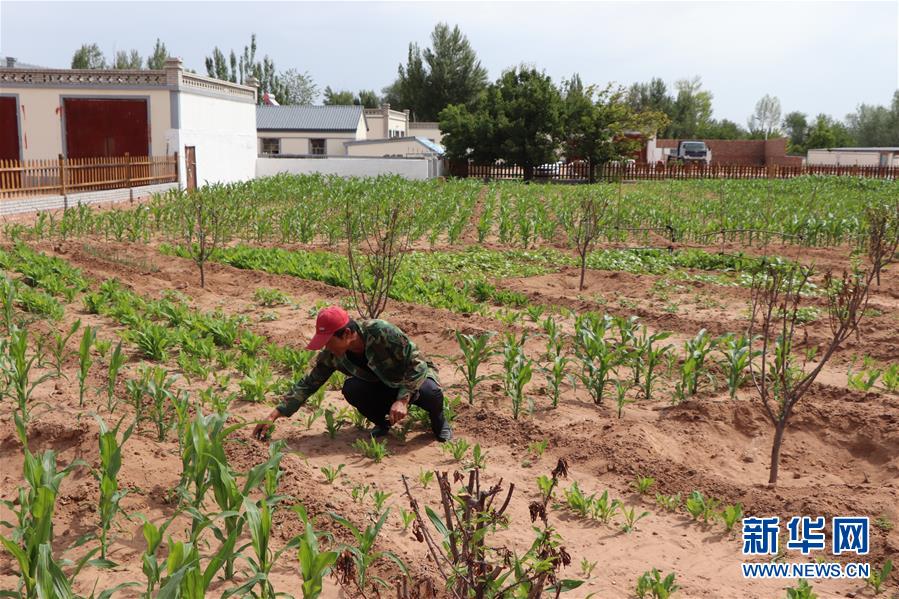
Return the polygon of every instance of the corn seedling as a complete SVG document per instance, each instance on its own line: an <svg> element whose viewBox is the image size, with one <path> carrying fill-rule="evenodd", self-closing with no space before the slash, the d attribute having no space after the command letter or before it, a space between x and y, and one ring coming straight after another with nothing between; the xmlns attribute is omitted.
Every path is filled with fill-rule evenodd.
<svg viewBox="0 0 899 599"><path fill-rule="evenodd" d="M70 582L62 570L63 562L55 559L52 554L53 534L53 515L62 480L83 463L79 459L58 471L55 451L49 450L39 455L32 454L25 443L23 471L26 485L20 486L15 501L2 500L2 504L16 517L16 524L1 523L12 530L11 536L0 535L0 542L16 563L19 577L18 589L7 596L35 599L46 597L73 597ZM99 549L95 548L80 559L72 578Z"/></svg>
<svg viewBox="0 0 899 599"><path fill-rule="evenodd" d="M656 503L658 506L670 512L675 512L681 507L682 501L680 493L669 495L658 493L655 496Z"/></svg>
<svg viewBox="0 0 899 599"><path fill-rule="evenodd" d="M885 516L878 516L874 521L874 525L881 530L888 533L894 528L894 524Z"/></svg>
<svg viewBox="0 0 899 599"><path fill-rule="evenodd" d="M345 466L344 464L339 464L336 468L328 466L322 467L321 466L320 470L324 475L328 485L333 484L337 477L338 477Z"/></svg>
<svg viewBox="0 0 899 599"><path fill-rule="evenodd" d="M671 336L671 332L659 332L649 335L646 326L643 324L641 336L635 338L634 365L636 382L641 383L641 387L645 399L650 400L652 396L652 390L656 375L656 367L664 361L667 354L673 349L673 345L669 344L659 347L654 347L654 344ZM643 381L638 380L642 372Z"/></svg>
<svg viewBox="0 0 899 599"><path fill-rule="evenodd" d="M744 335L729 334L718 340L724 358L719 364L725 373L731 400L735 399L737 390L749 379L748 369L750 361L759 354L751 350L751 341Z"/></svg>
<svg viewBox="0 0 899 599"><path fill-rule="evenodd" d="M168 432L175 424L169 406L173 395L172 386L175 381L175 377L168 377L165 369L157 366L145 368L141 374L141 386L143 391L150 399L150 418L155 426L157 434L157 441L164 441Z"/></svg>
<svg viewBox="0 0 899 599"><path fill-rule="evenodd" d="M610 499L607 489L599 498L593 499L591 507L591 516L604 524L609 524L611 520L623 506L619 499Z"/></svg>
<svg viewBox="0 0 899 599"><path fill-rule="evenodd" d="M575 480L570 487L564 491L564 498L568 508L575 512L582 518L586 518L590 517L595 500L595 494L588 496L579 488L578 484Z"/></svg>
<svg viewBox="0 0 899 599"><path fill-rule="evenodd" d="M326 428L329 438L335 439L341 427L346 423L341 417L335 417L335 413L333 409L329 408L324 411L324 414Z"/></svg>
<svg viewBox="0 0 899 599"><path fill-rule="evenodd" d="M871 390L883 372L883 369L869 367L866 363L858 372L852 372L855 365L855 360L853 360L847 373L847 384L850 389L860 391L867 392Z"/></svg>
<svg viewBox="0 0 899 599"><path fill-rule="evenodd" d="M632 486L637 493L642 496L647 494L652 486L656 483L655 478L643 476L639 476L632 482Z"/></svg>
<svg viewBox="0 0 899 599"><path fill-rule="evenodd" d="M583 557L580 563L581 573L583 577L588 579L592 577L592 574L597 565L597 562L591 562Z"/></svg>
<svg viewBox="0 0 899 599"><path fill-rule="evenodd" d="M700 491L694 490L685 502L685 508L694 520L698 520L701 516L704 523L708 524L717 520L721 516L717 510L719 501L715 499L704 497Z"/></svg>
<svg viewBox="0 0 899 599"><path fill-rule="evenodd" d="M698 390L701 376L708 375L705 365L706 358L714 346L713 341L705 329L701 329L694 338L686 341L684 345L685 358L681 368L681 380L676 387L676 398L681 401L696 394Z"/></svg>
<svg viewBox="0 0 899 599"><path fill-rule="evenodd" d="M127 359L126 355L122 351L121 346L121 342L119 342L110 357L107 376L107 385L106 389L107 395L107 409L110 413L114 411L117 403L115 400L115 389L121 367L123 366Z"/></svg>
<svg viewBox="0 0 899 599"><path fill-rule="evenodd" d="M882 587L889 578L893 565L892 561L888 559L884 562L883 566L879 569L872 568L870 575L866 580L866 585L871 587L875 595L880 594Z"/></svg>
<svg viewBox="0 0 899 599"><path fill-rule="evenodd" d="M146 543L146 548L141 556L142 570L147 580L145 591L143 595L144 599L151 599L155 588L162 578L163 566L156 556L166 530L170 524L174 521L174 517L164 522L158 527L141 514L136 516L143 521L141 529Z"/></svg>
<svg viewBox="0 0 899 599"><path fill-rule="evenodd" d="M409 527L415 519L415 512L407 510L401 508L399 513L401 518L402 524L402 532L406 533Z"/></svg>
<svg viewBox="0 0 899 599"><path fill-rule="evenodd" d="M443 451L450 454L456 462L461 462L466 455L470 446L469 442L463 438L458 438L447 442L442 445Z"/></svg>
<svg viewBox="0 0 899 599"><path fill-rule="evenodd" d="M736 503L725 507L721 512L721 517L724 523L725 528L728 533L732 532L736 523L741 521L743 517L743 511L741 503Z"/></svg>
<svg viewBox="0 0 899 599"><path fill-rule="evenodd" d="M0 365L3 369L2 375L6 383L3 387L3 395L12 397L16 403L16 426L23 444L26 444L25 431L30 419L32 408L32 395L37 387L51 378L52 373L46 373L33 379L32 370L38 362L39 355L35 354L28 356L28 331L14 326L10 331L10 336L5 348L5 356L0 355ZM0 342L0 348L4 343Z"/></svg>
<svg viewBox="0 0 899 599"><path fill-rule="evenodd" d="M93 473L100 484L99 512L100 518L100 553L101 559L106 559L108 544L108 532L117 513L121 512L120 501L128 492L119 490L117 477L122 464L122 448L133 432L134 424L124 430L120 440L118 433L124 419L120 420L118 424L110 431L102 418L96 416L100 431L99 436L99 446L100 468Z"/></svg>
<svg viewBox="0 0 899 599"><path fill-rule="evenodd" d="M306 430L310 430L313 425L323 414L323 410L319 409L314 409L308 413L305 418L304 423Z"/></svg>
<svg viewBox="0 0 899 599"><path fill-rule="evenodd" d="M623 414L623 410L625 406L636 402L635 400L627 397L627 392L630 388L630 380L614 380L614 385L616 393L616 398L617 416L620 420Z"/></svg>
<svg viewBox="0 0 899 599"><path fill-rule="evenodd" d="M364 439L358 439L353 443L353 448L360 452L363 456L373 460L375 463L379 463L385 457L389 455L387 447L386 441L379 441L376 439L371 439L367 441Z"/></svg>
<svg viewBox="0 0 899 599"><path fill-rule="evenodd" d="M419 483L423 489L427 489L429 485L434 479L434 472L429 470L426 471L422 469L419 473L418 478Z"/></svg>
<svg viewBox="0 0 899 599"><path fill-rule="evenodd" d="M7 333L11 331L15 323L14 310L17 294L17 290L15 282L9 278L4 274L0 280L0 301L2 301L3 322Z"/></svg>
<svg viewBox="0 0 899 599"><path fill-rule="evenodd" d="M382 491L377 490L373 492L372 498L374 503L375 513L379 514L382 513L383 508L386 501L393 493Z"/></svg>
<svg viewBox="0 0 899 599"><path fill-rule="evenodd" d="M574 377L567 373L567 367L571 360L563 354L563 347L557 327L554 320L548 319L542 324L550 336L547 345L548 362L541 368L546 376L549 389L552 408L557 407L562 385L567 377L573 382Z"/></svg>
<svg viewBox="0 0 899 599"><path fill-rule="evenodd" d="M150 322L138 322L129 334L130 340L135 343L143 356L151 360L159 362L165 362L168 358L167 350L173 343L173 339L168 329L160 325Z"/></svg>
<svg viewBox="0 0 899 599"><path fill-rule="evenodd" d="M85 327L79 347L79 369L78 373L79 393L79 406L83 406L87 379L90 368L94 362L90 352L92 346L96 338L96 330L91 327Z"/></svg>
<svg viewBox="0 0 899 599"><path fill-rule="evenodd" d="M359 410L355 408L351 408L346 412L349 421L356 429L361 430L365 430L368 425L368 420Z"/></svg>
<svg viewBox="0 0 899 599"><path fill-rule="evenodd" d="M650 571L646 572L638 578L636 588L636 595L641 599L651 598L654 599L668 599L679 587L675 582L676 575L672 572L662 579L661 573L655 567Z"/></svg>
<svg viewBox="0 0 899 599"><path fill-rule="evenodd" d="M805 579L799 578L796 587L790 587L786 589L787 593L787 599L818 599L818 595L814 593L811 585Z"/></svg>
<svg viewBox="0 0 899 599"><path fill-rule="evenodd" d="M881 384L884 390L891 393L895 393L899 392L899 362L888 365L884 368L881 379Z"/></svg>
<svg viewBox="0 0 899 599"><path fill-rule="evenodd" d="M336 551L321 551L318 544L322 538L331 539L330 535L326 533L319 533L314 530L311 520L308 516L304 506L299 505L292 508L299 517L304 527L304 532L298 536L298 558L300 565L302 584L303 599L316 599L322 593L323 580L329 573L338 556Z"/></svg>
<svg viewBox="0 0 899 599"><path fill-rule="evenodd" d="M354 543L341 545L339 554L335 566L338 573L338 581L346 588L351 581L363 596L371 583L377 584L384 588L389 588L388 583L379 577L371 575L369 571L373 565L384 559L394 562L405 575L409 574L403 561L390 551L374 551L374 544L380 532L390 513L389 509L382 513L376 522L370 524L363 530L357 527L347 519L330 511L329 516L353 535Z"/></svg>
<svg viewBox="0 0 899 599"><path fill-rule="evenodd" d="M101 359L105 359L106 355L109 351L112 346L112 341L107 339L96 339L93 348Z"/></svg>
<svg viewBox="0 0 899 599"><path fill-rule="evenodd" d="M533 441L528 444L527 451L533 456L534 460L539 460L545 452L548 447L549 441L546 439L538 441Z"/></svg>
<svg viewBox="0 0 899 599"><path fill-rule="evenodd" d="M589 392L595 404L599 405L603 402L605 388L610 380L610 376L621 362L621 356L611 340L605 338L613 320L609 317L588 313L577 318L575 325L576 336L575 345L575 353L580 363L581 371L577 376Z"/></svg>
<svg viewBox="0 0 899 599"><path fill-rule="evenodd" d="M249 356L256 357L266 343L266 338L260 335L256 335L249 331L245 330L240 333L239 342L240 351Z"/></svg>
<svg viewBox="0 0 899 599"><path fill-rule="evenodd" d="M63 334L62 332L54 331L53 336L53 341L50 347L50 352L53 358L53 365L57 378L62 377L62 366L70 354L67 350L67 345L69 341L79 329L81 325L81 320L79 319L72 324L67 333Z"/></svg>
<svg viewBox="0 0 899 599"><path fill-rule="evenodd" d="M639 514L635 510L635 508L631 507L629 508L623 507L620 509L625 521L622 525L622 531L629 534L636 529L636 523L643 518L649 515L650 511L645 511Z"/></svg>
<svg viewBox="0 0 899 599"><path fill-rule="evenodd" d="M482 470L486 468L487 451L483 451L479 443L476 443L472 449L472 457L470 465L470 468L478 469Z"/></svg>
<svg viewBox="0 0 899 599"><path fill-rule="evenodd" d="M257 288L254 292L253 297L254 301L259 305L263 307L273 307L281 305L288 304L290 300L288 296L280 290L271 288Z"/></svg>
<svg viewBox="0 0 899 599"><path fill-rule="evenodd" d="M457 366L457 370L462 373L466 381L469 403L473 405L474 392L477 385L488 377L484 375L479 375L478 371L481 365L493 355L494 351L490 344L491 333L485 333L478 335L463 334L456 330L455 335L462 352L462 358Z"/></svg>
<svg viewBox="0 0 899 599"><path fill-rule="evenodd" d="M364 499L368 494L370 490L370 485L357 484L352 488L351 492L351 496L354 502L358 503L362 503Z"/></svg>
<svg viewBox="0 0 899 599"><path fill-rule="evenodd" d="M525 398L524 388L531 380L533 373L533 361L524 355L523 347L525 338L519 340L510 334L505 337L503 344L503 349L505 372L505 388L507 396L511 398L513 419L518 419ZM533 399L528 397L528 413L533 415Z"/></svg>
<svg viewBox="0 0 899 599"><path fill-rule="evenodd" d="M245 401L260 403L264 402L266 395L273 387L273 380L271 371L267 362L254 367L244 379L239 382L239 387L241 392L240 398Z"/></svg>

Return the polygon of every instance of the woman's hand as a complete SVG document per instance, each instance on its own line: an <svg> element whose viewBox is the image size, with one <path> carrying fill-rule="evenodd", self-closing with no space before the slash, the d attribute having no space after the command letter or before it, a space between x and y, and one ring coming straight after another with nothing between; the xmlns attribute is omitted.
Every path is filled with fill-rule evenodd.
<svg viewBox="0 0 899 599"><path fill-rule="evenodd" d="M259 440L268 440L275 421L283 416L281 414L276 408L268 417L267 421L259 422L253 430L253 437Z"/></svg>

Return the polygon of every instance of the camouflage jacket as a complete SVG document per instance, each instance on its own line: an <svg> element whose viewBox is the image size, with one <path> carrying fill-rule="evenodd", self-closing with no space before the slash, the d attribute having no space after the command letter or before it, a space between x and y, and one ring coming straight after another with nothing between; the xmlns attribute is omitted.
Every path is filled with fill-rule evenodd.
<svg viewBox="0 0 899 599"><path fill-rule="evenodd" d="M365 347L364 353L368 368L362 368L355 364L345 355L339 358L325 348L314 359L310 372L295 383L285 395L283 403L276 408L283 416L291 416L328 380L335 370L354 377L373 382L379 381L388 386L398 390L397 398L405 398L417 391L428 377L439 383L435 366L423 357L414 343L395 325L379 319L365 319L356 321L361 331Z"/></svg>

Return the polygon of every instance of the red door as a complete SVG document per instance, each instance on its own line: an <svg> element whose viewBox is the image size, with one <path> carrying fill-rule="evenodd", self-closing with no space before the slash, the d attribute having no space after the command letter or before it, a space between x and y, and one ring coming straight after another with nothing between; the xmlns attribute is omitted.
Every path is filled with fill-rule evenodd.
<svg viewBox="0 0 899 599"><path fill-rule="evenodd" d="M18 160L21 158L19 140L19 125L17 115L17 104L16 97L4 96L0 98L0 160Z"/></svg>
<svg viewBox="0 0 899 599"><path fill-rule="evenodd" d="M68 158L123 156L127 153L133 156L147 156L149 152L149 133L147 99L120 99L64 98L64 107L66 143L66 154Z"/></svg>

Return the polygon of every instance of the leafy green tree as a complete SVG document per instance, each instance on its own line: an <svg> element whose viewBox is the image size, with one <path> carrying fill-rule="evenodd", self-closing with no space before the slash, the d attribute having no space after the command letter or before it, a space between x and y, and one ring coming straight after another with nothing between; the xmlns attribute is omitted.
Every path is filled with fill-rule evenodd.
<svg viewBox="0 0 899 599"><path fill-rule="evenodd" d="M289 105L306 105L314 103L318 96L318 89L308 72L301 73L294 69L288 69L281 74L279 79L282 89L284 102L280 102Z"/></svg>
<svg viewBox="0 0 899 599"><path fill-rule="evenodd" d="M410 109L416 121L432 121L437 119L441 110L452 104L460 104L472 107L481 92L487 85L487 72L478 59L468 40L457 26L451 28L445 23L438 23L431 34L431 47L423 50L415 43L410 43L406 65L399 65L397 80L384 90L385 100L395 106Z"/></svg>
<svg viewBox="0 0 899 599"><path fill-rule="evenodd" d="M71 69L102 69L106 68L106 60L102 52L96 43L82 45L74 54L71 63Z"/></svg>
<svg viewBox="0 0 899 599"><path fill-rule="evenodd" d="M159 38L157 38L153 51L147 58L147 69L152 69L159 70L164 68L165 62L168 56L168 53L165 44L161 42Z"/></svg>
<svg viewBox="0 0 899 599"><path fill-rule="evenodd" d="M815 122L810 128L807 143L807 149L824 148L846 147L854 145L854 140L848 128L842 123L825 114L819 114L816 118Z"/></svg>
<svg viewBox="0 0 899 599"><path fill-rule="evenodd" d="M128 69L137 70L142 68L143 60L139 53L136 49L132 49L130 53L123 50L116 52L115 60L113 69Z"/></svg>
<svg viewBox="0 0 899 599"><path fill-rule="evenodd" d="M782 125L789 139L788 152L792 154L805 154L807 150L807 143L809 132L809 124L806 114L798 111L793 111L784 116Z"/></svg>
<svg viewBox="0 0 899 599"><path fill-rule="evenodd" d="M360 90L357 96L354 100L354 104L359 104L366 108L378 108L381 103L381 99L374 90Z"/></svg>
<svg viewBox="0 0 899 599"><path fill-rule="evenodd" d="M859 106L856 112L848 115L847 120L849 128L858 146L870 147L899 146L899 90L893 94L892 103L890 107L863 104Z"/></svg>
<svg viewBox="0 0 899 599"><path fill-rule="evenodd" d="M208 76L224 81L236 82L236 75L233 75L226 58L220 49L216 46L213 51L211 56L205 58L205 64ZM234 56L232 51L232 58Z"/></svg>
<svg viewBox="0 0 899 599"><path fill-rule="evenodd" d="M704 139L738 140L748 138L749 132L738 124L728 119L711 119L708 123L697 131L697 137Z"/></svg>
<svg viewBox="0 0 899 599"><path fill-rule="evenodd" d="M330 86L326 86L324 93L324 98L323 103L326 105L350 105L354 104L354 96L352 92L347 90L333 90Z"/></svg>
<svg viewBox="0 0 899 599"><path fill-rule="evenodd" d="M628 134L638 133L647 137L653 135L661 128L667 125L668 117L662 112L652 111L636 112L627 100L627 92L622 88L615 88L611 85L598 92L596 86L584 87L579 76L575 75L563 85L564 150L568 159L582 159L588 161L590 182L595 181L595 166L629 156L641 146L641 139Z"/></svg>
<svg viewBox="0 0 899 599"><path fill-rule="evenodd" d="M712 111L712 93L702 89L701 79L697 76L689 80L683 79L676 82L677 93L670 116L671 124L666 130L666 136L678 139L697 137L698 133L710 122Z"/></svg>
<svg viewBox="0 0 899 599"><path fill-rule="evenodd" d="M474 111L463 105L451 105L440 113L440 128L444 133L444 141L451 157L459 159L490 160L500 158L523 167L525 181L532 179L535 166L555 160L562 133L563 108L561 95L549 76L532 67L522 66L508 70L482 94Z"/></svg>
<svg viewBox="0 0 899 599"><path fill-rule="evenodd" d="M779 99L775 96L765 95L756 104L754 113L748 118L748 126L751 132L757 132L767 140L767 138L777 132L777 128L781 120L781 107Z"/></svg>
<svg viewBox="0 0 899 599"><path fill-rule="evenodd" d="M628 89L626 101L635 112L651 111L664 113L670 117L673 115L674 99L668 92L667 87L663 80L659 78L653 78L649 83L635 83Z"/></svg>

